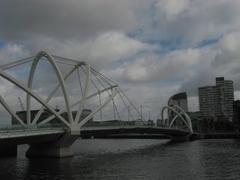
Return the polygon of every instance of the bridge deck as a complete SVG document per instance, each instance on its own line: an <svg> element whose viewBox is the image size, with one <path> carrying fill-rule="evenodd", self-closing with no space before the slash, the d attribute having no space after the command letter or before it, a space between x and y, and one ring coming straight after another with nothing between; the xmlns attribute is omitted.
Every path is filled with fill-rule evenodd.
<svg viewBox="0 0 240 180"><path fill-rule="evenodd" d="M134 134L132 133L139 134L146 134L161 135L165 135L169 137L178 136L186 136L190 133L188 131L170 128L157 127L149 126L118 126L120 127L114 126L111 126L107 127L83 127L81 130L81 137L85 138L96 137L105 137L110 135L119 134Z"/></svg>
<svg viewBox="0 0 240 180"><path fill-rule="evenodd" d="M15 130L17 129L10 130L12 129L4 130L0 130L0 143L3 144L7 143L8 144L25 144L37 142L47 142L54 141L61 137L65 132L66 131L62 128L41 128L37 129L22 129Z"/></svg>
<svg viewBox="0 0 240 180"><path fill-rule="evenodd" d="M113 135L120 135L122 134L127 135L131 134L131 135L135 134L150 135L163 135L169 137L181 137L186 136L190 133L188 131L170 128L157 127L149 126L108 126L103 127L97 126L99 127L83 127L80 131L80 136L83 138L100 137L104 138L105 137L109 137ZM66 131L66 130L62 128L57 127L55 128L50 128L28 129L14 129L0 130L0 143L23 144L39 142L51 142L56 140L60 138Z"/></svg>
<svg viewBox="0 0 240 180"><path fill-rule="evenodd" d="M0 130L0 139L13 138L20 137L33 136L46 135L51 134L55 134L64 133L65 131L64 129L60 128L52 129L47 128L43 129L33 129L13 130L7 129L9 130Z"/></svg>

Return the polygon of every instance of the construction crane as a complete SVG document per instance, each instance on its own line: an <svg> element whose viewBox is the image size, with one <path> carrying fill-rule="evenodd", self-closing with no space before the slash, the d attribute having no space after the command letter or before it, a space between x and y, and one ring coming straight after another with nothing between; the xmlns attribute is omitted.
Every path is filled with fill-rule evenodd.
<svg viewBox="0 0 240 180"><path fill-rule="evenodd" d="M22 111L24 111L24 106L20 97L18 97L18 101L20 105Z"/></svg>

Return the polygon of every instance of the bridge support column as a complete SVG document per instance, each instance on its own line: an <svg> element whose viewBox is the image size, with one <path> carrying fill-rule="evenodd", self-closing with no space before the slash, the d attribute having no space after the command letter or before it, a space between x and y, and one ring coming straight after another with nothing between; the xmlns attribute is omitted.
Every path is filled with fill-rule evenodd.
<svg viewBox="0 0 240 180"><path fill-rule="evenodd" d="M8 157L13 156L13 157L17 156L17 145L4 145L6 144L0 146L0 157Z"/></svg>
<svg viewBox="0 0 240 180"><path fill-rule="evenodd" d="M79 134L74 134L68 133L64 134L60 139L55 142L41 143L32 143L26 153L26 156L30 158L33 157L51 157L56 158L71 157L74 155L71 147L72 145L79 136L80 134L80 132L77 133Z"/></svg>

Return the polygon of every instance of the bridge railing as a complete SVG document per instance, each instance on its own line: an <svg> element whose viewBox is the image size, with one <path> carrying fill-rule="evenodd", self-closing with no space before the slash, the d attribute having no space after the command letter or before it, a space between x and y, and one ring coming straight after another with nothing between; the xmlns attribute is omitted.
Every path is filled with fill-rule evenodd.
<svg viewBox="0 0 240 180"><path fill-rule="evenodd" d="M65 131L66 127L65 127L61 124L44 124L46 125L38 126L34 125L30 127L24 127L20 125L10 125L2 126L0 127L0 131L13 131L11 130L18 131L16 130L23 131L31 131L43 129L64 129Z"/></svg>

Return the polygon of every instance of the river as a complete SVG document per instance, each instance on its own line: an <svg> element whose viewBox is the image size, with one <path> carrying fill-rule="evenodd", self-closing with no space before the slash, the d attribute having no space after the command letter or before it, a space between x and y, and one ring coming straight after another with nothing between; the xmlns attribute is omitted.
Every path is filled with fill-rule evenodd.
<svg viewBox="0 0 240 180"><path fill-rule="evenodd" d="M32 180L37 179L50 180L161 180L184 179L182 180L195 179L193 180L212 179L222 180L231 179L240 179L240 140L224 139L199 140L195 141L180 143L171 143L167 140L161 140L113 139L93 139L91 140L79 140L74 144L73 149L76 153L74 158L56 159L29 159L25 158L25 152L28 147L24 145L18 147L18 157L4 158L0 158L0 180Z"/></svg>

